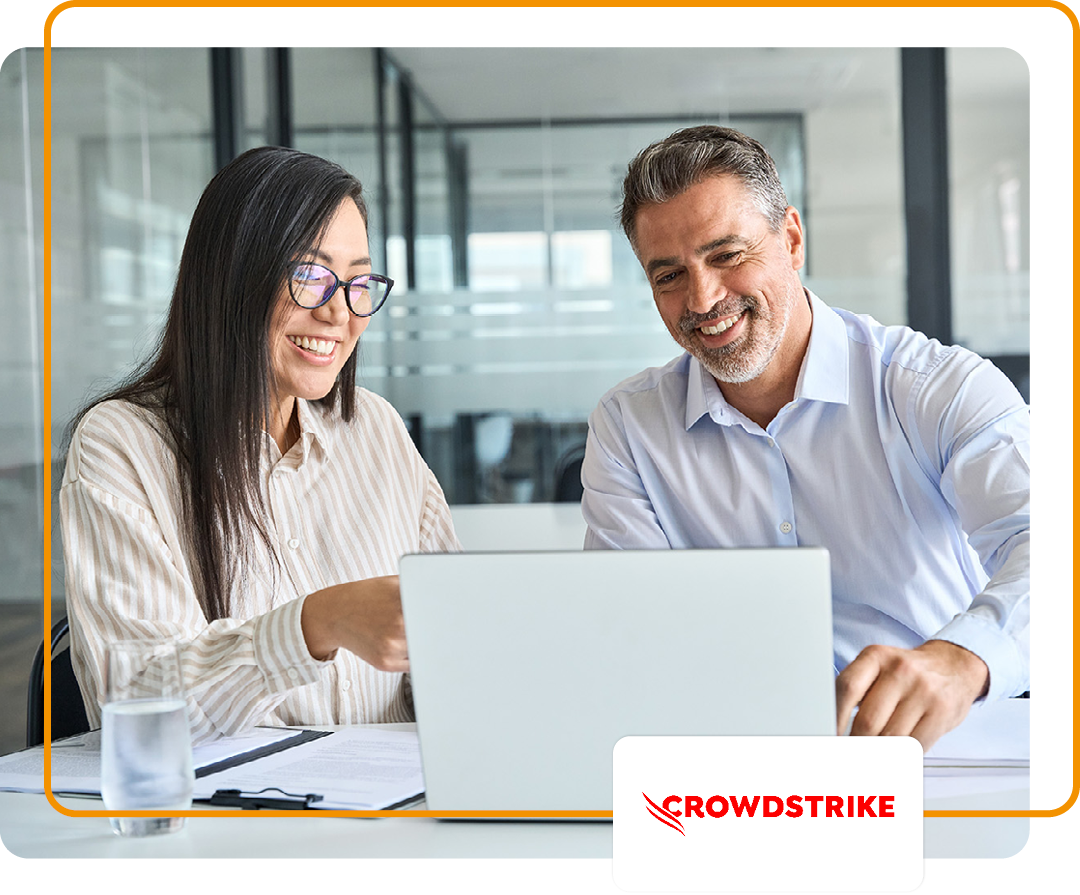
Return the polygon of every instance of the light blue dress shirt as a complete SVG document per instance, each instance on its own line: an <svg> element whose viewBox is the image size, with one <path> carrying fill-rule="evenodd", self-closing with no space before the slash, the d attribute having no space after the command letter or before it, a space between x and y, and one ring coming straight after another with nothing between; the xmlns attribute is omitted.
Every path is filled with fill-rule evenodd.
<svg viewBox="0 0 1080 895"><path fill-rule="evenodd" d="M812 332L793 398L764 430L727 403L714 379L688 354L627 379L605 395L591 416L583 472L586 549L824 546L831 554L835 667L842 670L866 645L877 643L912 648L934 637L961 645L984 659L991 673L987 702L1028 690L1029 550L1029 409L1007 378L987 361L962 348L943 345L905 327L890 326L828 306L810 292ZM767 643L768 632L745 632Z"/></svg>

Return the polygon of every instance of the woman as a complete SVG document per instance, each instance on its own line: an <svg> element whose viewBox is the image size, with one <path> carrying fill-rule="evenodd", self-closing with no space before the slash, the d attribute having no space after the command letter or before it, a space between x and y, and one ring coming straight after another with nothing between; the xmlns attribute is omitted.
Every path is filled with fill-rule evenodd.
<svg viewBox="0 0 1080 895"><path fill-rule="evenodd" d="M191 222L165 328L156 353L130 380L80 413L74 423L60 497L74 665L92 725L99 724L105 647L109 640L169 636L180 639L194 739L239 733L257 724L345 724L412 720L406 651L396 572L403 553L459 550L442 489L416 451L399 416L382 398L354 386L357 341L388 294L393 281L371 273L366 212L359 182L338 165L297 151L266 146L247 152L222 169L206 188Z"/></svg>

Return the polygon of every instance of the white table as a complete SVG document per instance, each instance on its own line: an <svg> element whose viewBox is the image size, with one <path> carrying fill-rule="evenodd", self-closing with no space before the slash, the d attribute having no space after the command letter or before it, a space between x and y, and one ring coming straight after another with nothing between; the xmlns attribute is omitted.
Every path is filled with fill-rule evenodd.
<svg viewBox="0 0 1080 895"><path fill-rule="evenodd" d="M56 812L42 795L0 792L0 835L6 848L15 855L28 858L83 857L125 858L130 857L239 858L275 857L426 858L594 858L611 856L611 823L442 821L429 818L320 818L317 812L304 812L304 816L290 817L224 817L192 817L179 833L139 839L125 839L113 834L107 818L70 818ZM73 809L101 809L97 800L63 799L62 804Z"/></svg>
<svg viewBox="0 0 1080 895"><path fill-rule="evenodd" d="M1005 817L973 818L947 818L929 817L924 819L924 858L1006 858L1017 854L1027 842L1029 831L1029 819ZM971 778L971 783L987 785L992 791L971 795L926 799L924 809L942 811L965 810L1007 811L1029 809L1028 774L1009 777L1010 789L997 790L1002 783L1001 777Z"/></svg>
<svg viewBox="0 0 1080 895"><path fill-rule="evenodd" d="M313 810L293 817L273 817L251 812L251 817L214 817L214 808L196 805L206 816L189 818L182 832L142 839L124 839L112 833L107 817L69 817L56 811L42 794L0 792L0 838L8 851L23 858L99 858L158 857L188 858L333 857L368 858L612 858L612 823L605 821L481 821L407 817L368 818L326 817ZM978 772L927 772L924 789L926 810L1026 810L1029 806L1029 775L1026 769ZM924 857L929 858L1006 858L1018 853L1028 839L1028 818L928 818L924 821ZM1011 701L992 710L1026 739L1029 707L1027 700ZM60 803L74 810L102 810L97 799L64 798ZM962 730L979 734L978 719L971 715ZM387 728L410 728L414 725L387 724ZM946 736L959 736L961 728Z"/></svg>
<svg viewBox="0 0 1080 895"><path fill-rule="evenodd" d="M317 811L294 817L215 817L208 807L206 817L189 817L183 832L143 839L124 839L113 834L106 817L71 818L56 812L42 794L0 793L0 838L8 851L23 858L113 858L146 857L198 858L321 857L388 858L610 858L612 853L612 825L607 822L533 821L520 822L439 820L432 818L348 818L320 817ZM925 858L1008 857L1018 852L1028 839L1028 818L926 818L925 823ZM1028 775L1019 773L1004 780L1000 777L966 778L972 789L985 787L982 793L926 799L927 810L1025 810L1028 806ZM60 802L73 810L101 810L98 800L66 798Z"/></svg>

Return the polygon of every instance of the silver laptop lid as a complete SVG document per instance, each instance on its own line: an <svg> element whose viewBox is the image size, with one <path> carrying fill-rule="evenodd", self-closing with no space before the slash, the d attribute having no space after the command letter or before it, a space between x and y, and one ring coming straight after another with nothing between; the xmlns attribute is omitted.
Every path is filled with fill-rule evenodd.
<svg viewBox="0 0 1080 895"><path fill-rule="evenodd" d="M612 746L624 735L835 735L835 710L829 560L824 548L710 550L428 554L404 556L400 566L401 591L428 806L432 810L612 810Z"/></svg>

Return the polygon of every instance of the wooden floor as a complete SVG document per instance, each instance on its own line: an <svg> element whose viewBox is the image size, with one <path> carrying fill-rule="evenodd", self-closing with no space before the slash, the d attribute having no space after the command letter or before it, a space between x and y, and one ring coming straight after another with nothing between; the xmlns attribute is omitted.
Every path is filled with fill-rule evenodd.
<svg viewBox="0 0 1080 895"><path fill-rule="evenodd" d="M0 756L25 747L27 687L34 654L42 640L42 603L20 603L0 602ZM53 608L53 621L64 614L63 606Z"/></svg>

